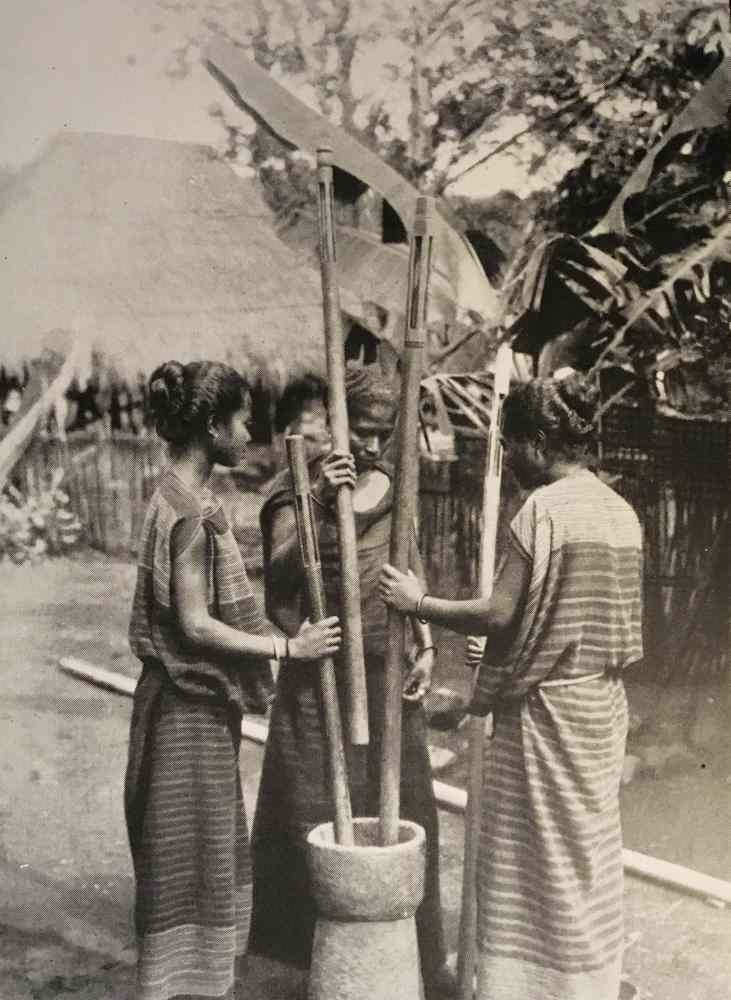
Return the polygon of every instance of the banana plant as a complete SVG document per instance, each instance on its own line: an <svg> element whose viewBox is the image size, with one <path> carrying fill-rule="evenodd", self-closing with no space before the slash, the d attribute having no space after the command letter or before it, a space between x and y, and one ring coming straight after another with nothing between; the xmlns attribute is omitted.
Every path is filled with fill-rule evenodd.
<svg viewBox="0 0 731 1000"><path fill-rule="evenodd" d="M661 159L668 160L670 143L692 132L725 126L731 98L731 57L723 60L625 182L601 220L581 239L553 236L527 254L515 288L510 290L514 346L538 358L547 349L554 365L562 363L562 348L573 358L580 356L592 373L612 365L627 369L627 348L631 346L638 374L652 352L672 347L680 365L689 357L688 346L694 327L711 326L708 313L727 313L718 285L719 265L728 265L728 220L715 209L713 218L705 217L690 204L699 193L707 196L712 185L706 176L702 185L687 182L662 205L628 226L624 211L628 200L653 186ZM664 254L653 239L659 224L660 233L672 232L677 250ZM707 301L715 297L713 308Z"/></svg>

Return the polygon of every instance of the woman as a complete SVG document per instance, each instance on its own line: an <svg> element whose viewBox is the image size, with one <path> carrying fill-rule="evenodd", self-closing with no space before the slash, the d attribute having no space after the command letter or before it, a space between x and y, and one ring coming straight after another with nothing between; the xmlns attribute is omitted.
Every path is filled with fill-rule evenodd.
<svg viewBox="0 0 731 1000"><path fill-rule="evenodd" d="M315 825L334 819L328 783L324 722L320 705L318 672L315 665L306 670L281 669L278 679L252 837L254 864L254 906L251 948L303 968L309 965L316 914L305 865L304 843L307 834ZM354 816L378 816L386 625L386 610L377 593L378 574L388 553L391 527L392 473L382 456L393 431L397 402L392 382L373 367L347 368L346 393L352 455L334 452L311 463L310 473L319 519L319 542L328 609L339 607L340 570L333 502L339 485L352 487L356 523L370 734L368 748L348 748L349 775ZM435 650L427 628L415 623L416 644L404 679L401 814L423 826L427 834L426 896L416 916L423 976L429 996L440 995L454 984L447 969L439 890L438 849L438 822L426 741L426 722L421 702L430 685ZM288 634L293 634L304 616L306 599L289 473L277 478L262 511L268 616ZM420 571L417 552L413 569Z"/></svg>
<svg viewBox="0 0 731 1000"><path fill-rule="evenodd" d="M243 378L229 366L205 362L184 365L170 361L156 370L150 379L149 404L159 434L170 443L171 461L151 501L142 531L137 581L130 626L130 646L143 665L134 700L125 795L126 818L136 877L136 924L139 946L136 1000L167 1000L172 997L232 997L237 963L247 946L251 905L251 865L238 766L241 717L245 706L265 711L271 678L267 661L274 657L291 665L336 653L341 635L335 617L313 626L306 621L290 640L270 635L251 590L239 551L221 506L206 486L214 463L232 468L241 461L249 440L250 397Z"/></svg>
<svg viewBox="0 0 731 1000"><path fill-rule="evenodd" d="M478 996L491 1000L617 1000L622 954L622 849L618 796L627 727L627 706L621 672L641 657L641 531L633 510L587 468L592 448L594 393L577 376L560 381L540 379L514 387L505 402L503 433L507 461L523 486L532 491L513 521L507 555L490 600L448 601L425 595L416 582L385 565L379 587L386 604L459 632L487 636L486 652L479 669L471 712L494 715L494 737L485 761L485 786L478 874Z"/></svg>

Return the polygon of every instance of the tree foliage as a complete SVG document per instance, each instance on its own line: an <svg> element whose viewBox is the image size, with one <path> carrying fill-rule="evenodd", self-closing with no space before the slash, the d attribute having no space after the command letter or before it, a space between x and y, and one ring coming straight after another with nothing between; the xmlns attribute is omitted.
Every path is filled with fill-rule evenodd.
<svg viewBox="0 0 731 1000"><path fill-rule="evenodd" d="M712 17L687 19L675 37L674 62L680 81L687 80L685 108L673 115L663 112L650 152L642 151L629 177L603 170L599 156L588 166L567 176L560 186L558 199L546 207L541 223L543 238L524 252L520 280L508 292L514 309L517 343L543 359L544 369L571 362L586 368L623 370L641 379L661 371L660 394L685 413L727 410L731 403L731 263L729 255L731 168L731 130L728 113L731 102L731 61L720 62L728 49L728 19L720 12ZM601 268L601 279L578 260L574 244L551 235L558 228L584 234L578 244L585 254L591 247L609 253L610 266ZM656 74L656 58L644 86L668 87L667 51ZM619 151L619 145L609 145L608 155Z"/></svg>
<svg viewBox="0 0 731 1000"><path fill-rule="evenodd" d="M615 137L618 150L606 163L621 175L624 162L619 150L639 150L663 125L663 117L685 102L694 78L692 69L679 76L675 67L676 35L694 37L694 47L716 51L726 43L716 24L717 3L701 3L692 17L682 0L627 0L603 5L594 0L539 0L530 4L513 0L488 6L479 0L424 0L412 6L389 0L265 0L230 3L201 0L194 4L201 20L177 53L170 72L178 75L213 33L230 38L308 105L374 149L405 176L431 192L480 200L507 189L524 199L534 192L552 192L567 172L583 164ZM273 187L276 173L291 186L292 197L301 196L301 166L291 169L280 148L258 135L251 144L252 124L230 122L230 108L215 110L227 128L225 151L228 158L251 157Z"/></svg>
<svg viewBox="0 0 731 1000"><path fill-rule="evenodd" d="M199 0L197 29L177 54L172 72L179 72L212 33L228 37L303 101L370 148L421 189L445 197L461 220L493 283L507 281L503 298L514 335L538 355L551 338L553 363L568 355L588 368L597 362L642 375L647 367L692 368L703 358L705 389L684 402L690 410L724 402L729 312L727 258L713 235L727 223L731 148L728 122L679 138L662 150L651 177L626 204L627 233L593 232L630 176L731 49L728 7L712 0L690 8L679 0L624 0L606 5L593 0L509 0L489 6L478 0L425 0L411 7L388 0L264 0L227 4ZM311 159L287 150L272 136L222 103L212 111L226 128L223 156L258 171L275 209L285 218L313 200Z"/></svg>

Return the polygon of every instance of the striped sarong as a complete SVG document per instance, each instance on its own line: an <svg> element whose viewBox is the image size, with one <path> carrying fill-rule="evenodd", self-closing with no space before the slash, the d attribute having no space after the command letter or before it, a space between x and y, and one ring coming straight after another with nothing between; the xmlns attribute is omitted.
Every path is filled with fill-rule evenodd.
<svg viewBox="0 0 731 1000"><path fill-rule="evenodd" d="M246 953L251 911L252 882L249 843L238 765L241 717L229 708L182 697L170 683L160 665L147 660L135 696L126 784L125 809L136 880L135 922L138 936L137 1000L168 1000L173 997L232 998L236 961Z"/></svg>
<svg viewBox="0 0 731 1000"><path fill-rule="evenodd" d="M478 871L478 996L487 1000L616 1000L619 988L623 939L622 895L623 889L622 845L618 798L627 728L627 703L620 671L641 657L641 535L636 516L624 501L587 471L539 489L529 498L511 525L515 543L532 562L529 590L518 634L502 663L484 662L475 689L475 709L495 711L494 738L486 749L482 827Z"/></svg>
<svg viewBox="0 0 731 1000"><path fill-rule="evenodd" d="M252 836L255 881L251 941L251 951L305 968L309 965L317 914L307 871L305 846L306 836L314 826L334 819L317 665L299 664L280 669L270 725ZM438 817L427 745L427 724L423 706L404 703L402 720L401 789L401 816L424 827L426 834L425 896L415 916L423 977L428 983L446 960L440 893ZM357 816L378 816L379 809L384 661L370 656L367 665L370 741L368 748L346 746L353 813Z"/></svg>

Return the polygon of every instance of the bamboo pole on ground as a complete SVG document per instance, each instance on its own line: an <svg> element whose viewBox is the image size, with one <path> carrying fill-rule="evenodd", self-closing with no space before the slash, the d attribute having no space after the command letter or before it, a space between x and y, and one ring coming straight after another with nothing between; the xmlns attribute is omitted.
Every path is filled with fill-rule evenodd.
<svg viewBox="0 0 731 1000"><path fill-rule="evenodd" d="M459 988L459 1000L472 1000L476 957L477 908L476 901L477 866L482 806L483 763L486 734L491 731L492 717L471 716L468 724L469 756L468 793L465 820L463 876L457 971ZM509 345L503 344L498 350L495 362L490 427L483 493L482 526L479 585L481 597L489 597L492 590L495 571L497 532L502 472L502 450L500 439L503 403L509 388L512 354Z"/></svg>
<svg viewBox="0 0 731 1000"><path fill-rule="evenodd" d="M293 482L297 528L303 567L309 599L311 620L316 623L326 617L324 590L305 450L304 439L302 435L290 435L285 438L289 464ZM330 771L331 791L334 808L334 823L335 839L338 844L352 846L354 842L352 816L334 662L330 657L319 660L320 687L325 723L326 739Z"/></svg>
<svg viewBox="0 0 731 1000"><path fill-rule="evenodd" d="M425 346L428 290L434 225L432 198L420 197L417 201L414 229L410 250L404 348L402 355L402 375L390 551L390 563L405 573L409 567L409 558L418 491L419 463L418 447L419 427L418 407ZM384 724L381 757L380 792L380 831L382 844L386 846L398 843L400 797L402 694L406 617L390 608L388 614L384 694Z"/></svg>
<svg viewBox="0 0 731 1000"><path fill-rule="evenodd" d="M623 852L624 871L628 875L649 879L671 889L686 892L699 897L713 904L723 904L731 908L731 883L697 871L625 848ZM62 657L59 661L60 669L71 676L109 691L132 697L138 681L115 670L108 670L74 657ZM455 815L465 815L467 807L467 794L463 789L434 780L433 785L435 798L439 807ZM258 719L243 718L241 725L241 736L259 745L265 745L268 737L268 722Z"/></svg>
<svg viewBox="0 0 731 1000"><path fill-rule="evenodd" d="M333 446L338 451L350 452L350 433L346 406L344 340L336 266L335 226L333 204L332 150L323 148L318 150L318 196L319 250L327 360L328 392L328 413ZM343 659L345 663L347 722L350 742L354 745L367 745L369 740L367 695L363 646L360 586L352 492L348 486L342 486L337 491L335 503L341 570L341 623L343 631Z"/></svg>

